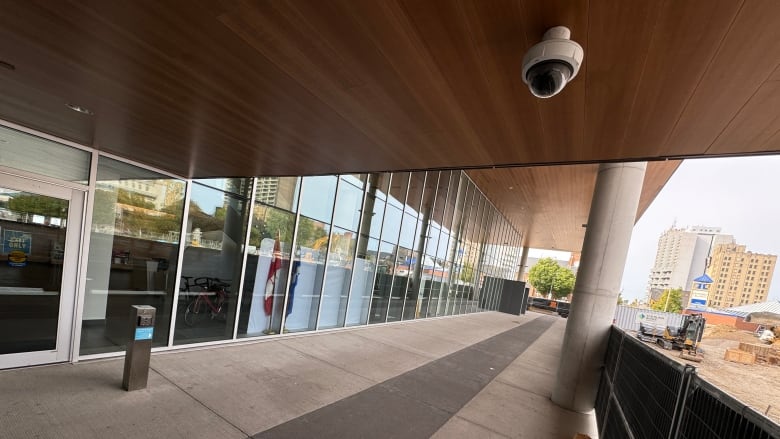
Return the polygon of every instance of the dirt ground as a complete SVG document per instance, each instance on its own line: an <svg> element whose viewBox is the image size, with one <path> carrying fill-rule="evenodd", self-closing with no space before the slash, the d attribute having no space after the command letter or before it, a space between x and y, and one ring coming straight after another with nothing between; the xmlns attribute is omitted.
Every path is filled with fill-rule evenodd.
<svg viewBox="0 0 780 439"><path fill-rule="evenodd" d="M740 342L761 344L757 337L750 332L738 330L732 327L719 325L707 325L700 346L704 353L704 360L700 363L689 362L679 357L680 351L668 351L657 347L658 351L685 364L691 364L697 368L698 375L710 382L760 413L764 414L775 422L780 423L780 366L759 363L748 365L723 360L727 348L737 348ZM775 343L775 347L780 348L780 343Z"/></svg>

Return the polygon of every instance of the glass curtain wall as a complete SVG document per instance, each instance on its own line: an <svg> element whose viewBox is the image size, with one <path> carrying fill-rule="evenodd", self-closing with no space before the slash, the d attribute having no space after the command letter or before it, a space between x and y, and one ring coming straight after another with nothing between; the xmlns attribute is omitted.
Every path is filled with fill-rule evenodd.
<svg viewBox="0 0 780 439"><path fill-rule="evenodd" d="M177 309L177 316L173 344L191 343L218 340L232 339L238 303L237 299L242 271L243 253L248 220L249 200L252 179L217 179L194 180L191 188L181 273L181 284L196 286L188 291L180 291Z"/></svg>
<svg viewBox="0 0 780 439"><path fill-rule="evenodd" d="M442 231L443 217L449 182L450 171L443 171L436 174L435 192L425 239L425 255L422 268L423 293L425 297L425 302L421 309L421 318L435 316L435 312L438 305L438 301L441 290L442 264L443 258L438 258L438 249Z"/></svg>
<svg viewBox="0 0 780 439"><path fill-rule="evenodd" d="M123 349L129 304L149 304L158 308L153 346L166 346L171 339L175 345L467 313L498 308L500 280L510 274L513 255L519 236L463 171L377 173L330 176L203 179L190 181L189 204L185 209L187 182L101 156L98 166L82 328L81 355L117 351ZM174 301L177 269L180 265L179 291Z"/></svg>
<svg viewBox="0 0 780 439"><path fill-rule="evenodd" d="M410 256L403 261L406 277L403 304L402 319L406 320L418 318L419 312L420 266L417 262L422 262L421 257L424 249L420 247L425 243L422 239L424 212L422 207L424 199L429 196L430 191L426 191L426 172L416 172L411 174L407 199L404 209L404 219L402 229L402 241L410 246ZM411 243L403 237L411 233Z"/></svg>
<svg viewBox="0 0 780 439"><path fill-rule="evenodd" d="M130 305L151 305L157 309L152 346L167 346L170 326L184 204L185 182L108 158L100 157L98 161L83 313L80 349L81 355L122 351L126 342Z"/></svg>
<svg viewBox="0 0 780 439"><path fill-rule="evenodd" d="M450 184L447 199L447 204L445 208L444 225L439 245L439 254L444 256L444 266L442 278L441 291L439 298L439 304L436 316L447 315L452 305L452 296L455 292L453 287L455 280L455 265L454 263L457 252L457 239L465 187L463 184L462 172L458 171L453 171L450 178Z"/></svg>
<svg viewBox="0 0 780 439"><path fill-rule="evenodd" d="M370 310L373 318L378 309L386 310L387 302L382 303L380 294L374 294L375 288L375 281L378 276L377 265L379 258L379 245L391 173L373 173L366 176L366 191L361 212L365 212L361 217L361 222L354 263L352 284L349 303L347 309L346 326L351 326L367 324Z"/></svg>
<svg viewBox="0 0 780 439"><path fill-rule="evenodd" d="M291 311L291 306L285 307L285 302L292 249L292 245L300 185L300 177L266 177L257 179L249 242L247 249L241 308L238 327L238 337L246 337L281 333L281 328L283 310Z"/></svg>
<svg viewBox="0 0 780 439"><path fill-rule="evenodd" d="M330 248L327 259L327 264L318 325L318 329L341 327L345 325L354 260L361 214L366 176L362 175L344 175L340 176L333 217L333 227L330 242Z"/></svg>
<svg viewBox="0 0 780 439"><path fill-rule="evenodd" d="M391 248L393 254L390 258L388 270L389 281L385 285L388 289L383 292L389 299L389 307L384 321L399 321L401 317L408 278L409 264L405 262L411 258L411 248L413 241L414 225L410 225L410 220L406 219L404 213L406 197L409 183L410 173L395 173L391 183L390 194L386 210L385 224L383 230L383 244L387 243L385 250L389 252Z"/></svg>
<svg viewBox="0 0 780 439"><path fill-rule="evenodd" d="M320 304L328 252L330 246L334 204L339 180L337 176L302 177L302 189L295 243L291 282L287 292L287 301L290 308L283 331L295 332L312 330L316 328Z"/></svg>

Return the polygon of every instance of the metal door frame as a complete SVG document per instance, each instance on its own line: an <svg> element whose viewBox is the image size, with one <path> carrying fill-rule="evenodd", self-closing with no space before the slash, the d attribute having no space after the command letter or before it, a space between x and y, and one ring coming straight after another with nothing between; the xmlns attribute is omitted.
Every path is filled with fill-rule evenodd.
<svg viewBox="0 0 780 439"><path fill-rule="evenodd" d="M69 201L65 240L56 342L54 350L25 352L0 355L0 369L70 361L74 358L73 339L78 331L74 330L75 324L78 283L81 261L81 246L84 230L84 216L87 191L34 178L25 176L18 172L7 173L0 169L0 187L8 188Z"/></svg>

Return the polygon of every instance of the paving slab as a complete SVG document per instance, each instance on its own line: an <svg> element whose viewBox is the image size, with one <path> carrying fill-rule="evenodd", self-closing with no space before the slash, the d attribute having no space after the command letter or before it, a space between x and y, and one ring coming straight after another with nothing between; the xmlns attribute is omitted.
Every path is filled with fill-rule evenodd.
<svg viewBox="0 0 780 439"><path fill-rule="evenodd" d="M441 428L431 436L434 439L470 438L475 439L510 439L510 437L501 434L492 430L485 426L479 425L473 422L462 419L458 416L454 416Z"/></svg>
<svg viewBox="0 0 780 439"><path fill-rule="evenodd" d="M152 367L161 374L177 384L202 403L250 434L261 431L351 395L372 386L374 382L338 367L304 354L281 343L271 342L154 356L152 360Z"/></svg>
<svg viewBox="0 0 780 439"><path fill-rule="evenodd" d="M150 372L148 389L127 392L121 389L124 360L107 360L73 365L61 365L0 371L0 438L72 438L76 439L97 438L143 438L147 437L180 438L206 437L221 438L242 438L246 435L158 374Z"/></svg>
<svg viewBox="0 0 780 439"><path fill-rule="evenodd" d="M498 380L494 380L465 406L457 415L464 420L480 425L490 426L490 429L508 437L534 439L570 439L577 433L585 433L596 439L597 435L594 415L572 412L555 405L548 397L510 385Z"/></svg>
<svg viewBox="0 0 780 439"><path fill-rule="evenodd" d="M400 438L428 438L441 428L450 418L499 374L504 368L547 330L552 323L550 319L538 319L511 329L365 390L359 393L257 434L255 438L311 437L340 439L345 437Z"/></svg>
<svg viewBox="0 0 780 439"><path fill-rule="evenodd" d="M376 383L416 368L432 360L432 356L420 354L404 347L380 342L364 337L353 331L339 333L323 334L312 337L303 337L280 341L280 343L303 354L353 373Z"/></svg>
<svg viewBox="0 0 780 439"><path fill-rule="evenodd" d="M148 389L132 392L120 390L123 359L100 360L35 368L0 371L0 438L180 438L287 437L420 437L555 437L539 435L556 433L547 426L530 436L519 436L526 431L514 424L520 417L555 424L568 421L568 414L549 402L552 372L556 369L565 320L543 315L514 316L490 312L477 314L275 338L239 344L153 354Z"/></svg>

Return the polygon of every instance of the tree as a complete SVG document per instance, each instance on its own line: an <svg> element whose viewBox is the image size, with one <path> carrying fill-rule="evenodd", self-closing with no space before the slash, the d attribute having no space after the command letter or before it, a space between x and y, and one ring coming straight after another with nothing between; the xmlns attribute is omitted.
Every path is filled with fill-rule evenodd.
<svg viewBox="0 0 780 439"><path fill-rule="evenodd" d="M553 284L553 296L556 298L562 298L571 294L574 288L576 278L574 274L567 268L559 266Z"/></svg>
<svg viewBox="0 0 780 439"><path fill-rule="evenodd" d="M12 198L8 201L8 208L13 211L23 213L39 215L48 217L67 218L67 201L40 195L19 195Z"/></svg>
<svg viewBox="0 0 780 439"><path fill-rule="evenodd" d="M654 301L651 306L652 309L667 312L678 313L682 311L682 290L679 288L671 290L665 290L657 301Z"/></svg>
<svg viewBox="0 0 780 439"><path fill-rule="evenodd" d="M470 283L473 282L474 276L474 272L473 265L469 262L465 262L462 268L459 276L460 280L466 283Z"/></svg>
<svg viewBox="0 0 780 439"><path fill-rule="evenodd" d="M572 292L575 284L575 276L569 269L562 267L552 258L543 258L536 263L529 271L529 282L538 292L545 294L550 293L556 298L561 298L566 296Z"/></svg>

